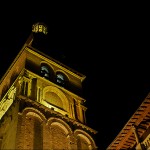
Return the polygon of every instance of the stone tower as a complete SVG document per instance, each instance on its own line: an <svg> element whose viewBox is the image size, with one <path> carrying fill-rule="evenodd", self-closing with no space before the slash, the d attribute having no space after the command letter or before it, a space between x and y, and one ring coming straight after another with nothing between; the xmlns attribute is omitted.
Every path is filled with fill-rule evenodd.
<svg viewBox="0 0 150 150"><path fill-rule="evenodd" d="M85 150L98 149L94 140L94 135L98 132L86 125L86 115L85 117L86 108L84 105L85 99L81 97L82 89L82 82L85 78L84 75L70 68L59 61L45 54L40 50L45 41L44 39L48 32L47 27L44 23L38 22L32 26L32 32L20 51L0 81L0 149L45 149L49 150L54 149L87 149Z"/></svg>

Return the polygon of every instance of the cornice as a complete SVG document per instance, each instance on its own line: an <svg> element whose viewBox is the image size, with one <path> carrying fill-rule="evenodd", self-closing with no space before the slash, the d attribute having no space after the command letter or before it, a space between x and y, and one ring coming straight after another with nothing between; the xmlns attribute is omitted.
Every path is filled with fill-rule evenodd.
<svg viewBox="0 0 150 150"><path fill-rule="evenodd" d="M63 70L64 70L70 74L71 74L76 77L82 81L86 78L86 76L78 72L66 65L65 65L59 61L51 57L40 51L36 49L31 46L28 45L26 48L26 50L39 57L40 58L44 59L45 60L46 58L47 62L49 62L54 65L62 69Z"/></svg>
<svg viewBox="0 0 150 150"><path fill-rule="evenodd" d="M76 125L76 127L81 129L84 130L85 130L90 133L97 134L97 131L87 126L86 125L79 122L75 120L63 115L58 112L57 112L52 109L48 108L45 106L37 102L25 97L21 95L20 95L16 97L18 98L17 99L20 101L20 105L22 102L23 106L22 109L20 111L22 112L24 108L29 107L33 107L37 109L43 113L47 119L48 119L50 115L54 117L61 118L59 119L66 120L64 121L69 123L67 124L71 124L75 127Z"/></svg>

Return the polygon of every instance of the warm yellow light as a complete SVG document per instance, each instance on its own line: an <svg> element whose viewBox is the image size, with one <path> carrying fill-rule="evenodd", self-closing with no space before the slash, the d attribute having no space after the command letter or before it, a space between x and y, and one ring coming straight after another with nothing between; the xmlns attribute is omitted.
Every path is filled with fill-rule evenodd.
<svg viewBox="0 0 150 150"><path fill-rule="evenodd" d="M32 28L32 32L36 33L40 32L46 34L48 33L47 28L47 26L45 24L41 23L35 23L37 24L33 24Z"/></svg>

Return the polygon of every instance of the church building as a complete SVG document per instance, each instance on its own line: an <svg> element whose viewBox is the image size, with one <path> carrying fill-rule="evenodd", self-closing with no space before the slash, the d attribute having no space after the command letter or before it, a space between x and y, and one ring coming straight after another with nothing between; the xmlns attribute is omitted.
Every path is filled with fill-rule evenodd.
<svg viewBox="0 0 150 150"><path fill-rule="evenodd" d="M76 71L59 61L46 54L41 51L42 41L48 33L48 27L43 23L40 22L33 24L31 33L14 60L3 76L0 81L0 149L29 149L64 150L79 150L97 150L98 148L95 143L94 136L98 132L88 126L86 122L86 108L84 104L86 100L82 96L82 83L86 77L86 76ZM145 113L141 117L146 117Z"/></svg>

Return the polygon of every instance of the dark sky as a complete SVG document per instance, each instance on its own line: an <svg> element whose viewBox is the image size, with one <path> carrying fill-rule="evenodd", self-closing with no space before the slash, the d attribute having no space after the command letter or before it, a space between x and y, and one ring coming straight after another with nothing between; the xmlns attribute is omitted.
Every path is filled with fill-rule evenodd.
<svg viewBox="0 0 150 150"><path fill-rule="evenodd" d="M36 6L27 4L22 9L21 5L16 9L9 9L9 13L0 12L1 22L0 26L1 30L0 53L0 66L1 70L0 75L2 76L18 53L25 42L31 31L32 24L39 21L46 23L48 26L49 31L47 40L49 48L47 49L48 53L58 53L57 57L61 59L69 66L87 76L83 84L85 101L88 108L86 113L88 126L98 131L96 138L96 143L99 147L99 149L105 149L114 139L144 99L150 90L150 78L149 39L149 21L147 8L145 6L133 4L96 3L92 3L74 4L63 3L58 5L46 4Z"/></svg>

